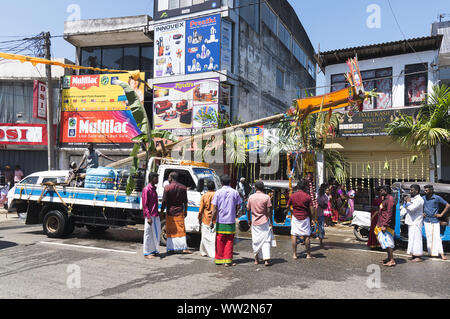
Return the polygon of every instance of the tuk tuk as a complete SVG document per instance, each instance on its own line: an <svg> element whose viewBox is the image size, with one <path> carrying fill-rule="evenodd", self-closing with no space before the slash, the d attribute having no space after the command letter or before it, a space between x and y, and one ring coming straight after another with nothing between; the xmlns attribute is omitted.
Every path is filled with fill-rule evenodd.
<svg viewBox="0 0 450 319"><path fill-rule="evenodd" d="M291 227L291 213L286 214L287 203L289 198L289 181L283 181L262 181L265 186L264 192L270 196L272 200L273 211L272 218L272 224L274 228L283 228L287 229ZM249 230L249 222L247 209L245 204L243 215L239 217L238 222L238 226L239 230L245 232ZM249 195L255 193L254 187Z"/></svg>
<svg viewBox="0 0 450 319"><path fill-rule="evenodd" d="M405 219L400 217L400 211L402 204L403 206L405 196L409 195L411 185L416 184L420 186L421 190L420 195L423 196L425 195L424 190L425 185L432 185L434 189L434 193L440 196L450 203L450 184L433 183L425 182L419 182L417 183L411 182L403 183L394 183L392 186L393 194L396 199L396 213L395 236L396 240L404 241L408 241L408 225L405 224ZM450 242L450 233L449 220L450 214L448 213L440 219L441 222L445 222L448 224L441 226L441 237L443 242ZM426 238L425 229L423 229L422 233L424 238Z"/></svg>

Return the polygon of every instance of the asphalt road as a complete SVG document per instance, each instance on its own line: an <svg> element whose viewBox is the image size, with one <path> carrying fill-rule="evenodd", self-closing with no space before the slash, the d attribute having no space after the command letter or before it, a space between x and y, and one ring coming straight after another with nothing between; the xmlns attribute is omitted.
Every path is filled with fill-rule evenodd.
<svg viewBox="0 0 450 319"><path fill-rule="evenodd" d="M142 255L142 230L110 230L102 235L92 235L85 229L77 229L73 235L64 239L49 239L43 234L41 226L27 226L11 214L7 219L0 213L0 298L27 299L199 299L254 299L258 300L312 298L352 299L381 298L448 298L450 291L448 283L450 262L427 258L423 263L410 263L403 248L397 249L395 257L398 264L395 268L384 268L380 263L386 256L384 252L367 250L365 245L355 240L351 228L343 226L328 228L326 243L331 247L326 250L319 249L318 242L313 240L313 260L305 260L304 246L299 246L299 260L292 260L290 241L287 235L276 235L278 247L272 249L273 267L254 266L251 248L250 233L239 233L234 250L237 267L229 268L214 265L213 260L199 256L198 250L192 255L173 255L150 261L144 259ZM200 244L197 236L188 242L195 249Z"/></svg>

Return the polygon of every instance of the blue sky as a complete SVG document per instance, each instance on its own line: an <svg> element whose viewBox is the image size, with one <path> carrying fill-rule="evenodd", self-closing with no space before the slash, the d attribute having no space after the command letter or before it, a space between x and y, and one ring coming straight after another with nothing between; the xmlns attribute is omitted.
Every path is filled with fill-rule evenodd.
<svg viewBox="0 0 450 319"><path fill-rule="evenodd" d="M394 19L387 0L325 0L317 1L289 0L308 34L314 47L317 51L320 43L321 51L392 41L402 40L403 36ZM151 16L153 12L153 0L126 1L108 0L42 0L38 2L33 0L4 1L0 15L0 41L10 40L9 36L26 36L35 35L43 31L49 31L54 35L63 35L64 23L72 13L66 11L72 3L79 6L81 19L101 18L147 14ZM444 20L450 20L450 5L449 0L390 0L392 7L400 25L407 38L421 37L430 35L432 23L438 20L438 14L443 13L449 14ZM59 37L52 40L52 55L58 57L63 57L74 60L75 52L72 46ZM367 8L371 5L377 5L380 9L380 28L369 28L366 21L372 13L368 13ZM317 86L323 85L323 78L319 76Z"/></svg>

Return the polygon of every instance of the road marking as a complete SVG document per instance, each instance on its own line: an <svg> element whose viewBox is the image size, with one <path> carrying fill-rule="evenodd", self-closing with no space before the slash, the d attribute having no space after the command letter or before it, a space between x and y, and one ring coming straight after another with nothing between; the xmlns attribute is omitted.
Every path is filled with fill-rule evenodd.
<svg viewBox="0 0 450 319"><path fill-rule="evenodd" d="M136 252L127 251L121 250L110 249L94 247L85 246L77 245L66 244L53 242L40 242L40 244L53 245L58 246L62 246L76 248L81 248L85 249L98 250L112 252L123 253L132 254L136 254Z"/></svg>

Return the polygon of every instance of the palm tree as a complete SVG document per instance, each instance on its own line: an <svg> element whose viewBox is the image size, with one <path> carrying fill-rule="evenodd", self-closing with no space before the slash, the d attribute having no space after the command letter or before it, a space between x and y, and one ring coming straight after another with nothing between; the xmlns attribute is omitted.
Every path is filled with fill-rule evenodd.
<svg viewBox="0 0 450 319"><path fill-rule="evenodd" d="M450 89L445 85L438 86L433 86L432 92L428 94L416 117L402 114L391 123L386 126L386 131L391 138L413 151L423 152L432 149L434 157L434 169L435 179L437 182L437 146L440 144L450 144Z"/></svg>

